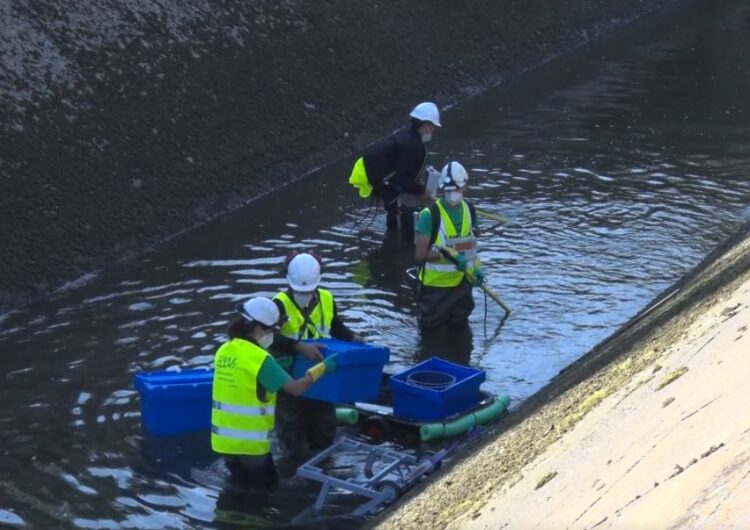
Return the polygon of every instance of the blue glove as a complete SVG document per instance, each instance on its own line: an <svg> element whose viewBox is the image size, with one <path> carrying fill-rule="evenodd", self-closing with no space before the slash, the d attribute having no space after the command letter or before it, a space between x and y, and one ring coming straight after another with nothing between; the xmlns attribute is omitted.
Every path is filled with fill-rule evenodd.
<svg viewBox="0 0 750 530"><path fill-rule="evenodd" d="M327 374L332 372L336 370L337 366L337 360L338 354L332 354L324 359L323 363L325 367L325 373Z"/></svg>
<svg viewBox="0 0 750 530"><path fill-rule="evenodd" d="M453 258L455 263L456 269L460 271L465 271L467 267L467 263L466 258L462 254L458 254Z"/></svg>
<svg viewBox="0 0 750 530"><path fill-rule="evenodd" d="M477 267L478 268L475 268L472 274L473 274L473 285L478 286L482 286L485 282L485 278L483 272L481 268Z"/></svg>

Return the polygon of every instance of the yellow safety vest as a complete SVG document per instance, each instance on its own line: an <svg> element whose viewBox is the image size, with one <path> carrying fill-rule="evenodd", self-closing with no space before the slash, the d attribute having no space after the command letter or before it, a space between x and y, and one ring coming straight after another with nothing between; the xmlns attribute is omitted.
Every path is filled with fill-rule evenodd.
<svg viewBox="0 0 750 530"><path fill-rule="evenodd" d="M359 158L356 162L349 178L349 182L354 188L358 190L359 196L362 198L367 198L372 194L373 188L369 181L364 163L363 158Z"/></svg>
<svg viewBox="0 0 750 530"><path fill-rule="evenodd" d="M292 299L284 292L277 294L274 298L282 302L286 311L287 320L280 329L282 335L296 340L326 338L330 338L330 329L333 318L333 295L325 289L317 288L318 302L306 319Z"/></svg>
<svg viewBox="0 0 750 530"><path fill-rule="evenodd" d="M462 224L461 234L458 234L456 229L447 212L441 204L442 200L438 200L436 204L440 214L439 219L432 219L433 223L439 223L439 227L434 245L444 247L450 247L463 254L467 259L467 267L472 268L476 259L476 239L473 235L471 217L469 208L465 201L462 201ZM465 276L465 272L457 270L454 264L442 255L439 260L426 262L420 273L420 280L424 285L434 287L454 287L460 284ZM422 211L430 211L428 208Z"/></svg>
<svg viewBox="0 0 750 530"><path fill-rule="evenodd" d="M222 345L216 353L212 393L213 406L212 413L211 446L216 453L236 455L264 455L270 452L270 434L274 427L275 415L276 393L265 391L265 402L259 396L258 374L264 361L270 354L250 341L235 338Z"/></svg>

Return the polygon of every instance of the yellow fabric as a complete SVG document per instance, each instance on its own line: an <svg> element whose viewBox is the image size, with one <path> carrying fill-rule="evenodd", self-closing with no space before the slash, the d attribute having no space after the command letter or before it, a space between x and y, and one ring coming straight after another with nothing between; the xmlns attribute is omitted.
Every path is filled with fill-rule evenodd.
<svg viewBox="0 0 750 530"><path fill-rule="evenodd" d="M316 381L325 374L325 363L321 362L311 367L307 371L313 379L313 381Z"/></svg>
<svg viewBox="0 0 750 530"><path fill-rule="evenodd" d="M452 262L446 258L441 256L439 260L426 263L420 274L420 279L424 285L435 287L454 287L460 284L464 277L465 272L457 270ZM438 229L436 239L434 244L439 247L450 247L450 238L467 237L471 235L471 218L468 205L462 201L462 215L461 234L458 234L456 229L448 214L442 205L439 199L436 204L440 213L440 219L432 219L432 223L440 222L442 230ZM438 268L444 270L431 270L431 268Z"/></svg>
<svg viewBox="0 0 750 530"><path fill-rule="evenodd" d="M318 302L309 315L309 322L306 322L302 312L285 292L279 293L273 298L283 303L288 320L282 325L280 332L285 336L296 340L326 338L330 338L330 329L333 318L333 296L327 289L317 288Z"/></svg>
<svg viewBox="0 0 750 530"><path fill-rule="evenodd" d="M358 190L359 196L362 198L366 198L370 196L373 189L369 181L364 164L363 158L359 158L356 162L349 178L349 183Z"/></svg>
<svg viewBox="0 0 750 530"><path fill-rule="evenodd" d="M240 339L232 339L221 346L215 355L215 368L212 391L213 400L211 446L216 453L238 455L263 455L270 452L270 432L274 429L276 393L265 392L265 402L259 398L258 377L262 364L269 355L266 351L251 342Z"/></svg>

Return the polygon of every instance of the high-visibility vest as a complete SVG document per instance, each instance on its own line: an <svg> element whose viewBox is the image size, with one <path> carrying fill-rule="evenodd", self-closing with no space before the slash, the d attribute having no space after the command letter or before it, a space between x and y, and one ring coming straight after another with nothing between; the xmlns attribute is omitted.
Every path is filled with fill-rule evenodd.
<svg viewBox="0 0 750 530"><path fill-rule="evenodd" d="M359 158L355 163L348 181L358 191L360 198L367 198L372 194L373 188L368 178L363 158Z"/></svg>
<svg viewBox="0 0 750 530"><path fill-rule="evenodd" d="M318 298L317 303L306 319L302 312L286 292L278 293L274 298L282 303L285 309L287 320L280 329L282 335L297 340L308 339L329 338L331 325L333 318L333 295L328 290L317 288Z"/></svg>
<svg viewBox="0 0 750 530"><path fill-rule="evenodd" d="M264 455L270 452L270 434L274 427L275 415L276 393L259 388L258 377L262 364L270 354L253 343L242 339L235 338L222 345L216 353L212 393L213 406L212 411L211 444L213 450L218 453L236 455Z"/></svg>
<svg viewBox="0 0 750 530"><path fill-rule="evenodd" d="M439 223L439 227L434 244L436 246L451 248L464 255L467 261L467 268L474 268L477 257L477 240L473 234L471 216L467 203L462 200L462 217L461 234L458 233L450 217L444 208L441 199L436 202L440 215L436 220L433 215L432 223ZM465 275L464 271L457 270L456 265L442 255L439 260L426 262L420 273L420 280L425 286L440 287L454 287L460 284Z"/></svg>

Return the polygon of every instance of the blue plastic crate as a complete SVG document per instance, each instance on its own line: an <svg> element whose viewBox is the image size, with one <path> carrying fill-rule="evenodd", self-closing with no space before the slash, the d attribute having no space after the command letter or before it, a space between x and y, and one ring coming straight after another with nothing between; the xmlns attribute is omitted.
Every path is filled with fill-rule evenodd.
<svg viewBox="0 0 750 530"><path fill-rule="evenodd" d="M334 339L320 339L307 341L325 346L324 357L337 353L337 369L333 372L325 375L303 394L304 397L335 403L353 403L359 401L367 401L377 398L381 384L383 368L388 361L391 353L388 348L350 342ZM314 363L299 355L295 359L293 367L293 376L297 378L304 377L307 369L311 367Z"/></svg>
<svg viewBox="0 0 750 530"><path fill-rule="evenodd" d="M418 421L442 420L450 416L467 410L477 405L480 399L480 386L485 380L486 375L483 370L468 367L449 362L437 357L433 357L389 378L389 384L392 394L394 415ZM428 388L411 384L408 380L410 375L416 372L435 372L447 374L456 380L443 388Z"/></svg>
<svg viewBox="0 0 750 530"><path fill-rule="evenodd" d="M141 398L141 411L142 423L148 432L155 436L168 436L210 429L211 419L213 370L198 369L178 372L172 371L148 372L135 375L135 387L139 390Z"/></svg>

